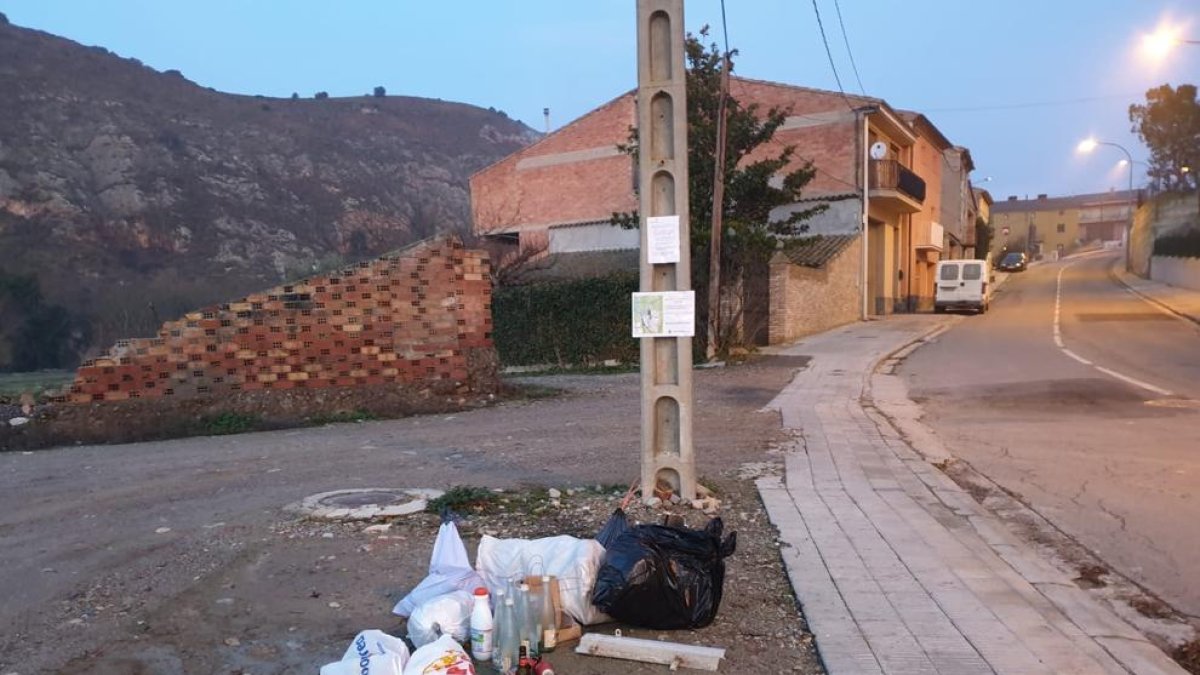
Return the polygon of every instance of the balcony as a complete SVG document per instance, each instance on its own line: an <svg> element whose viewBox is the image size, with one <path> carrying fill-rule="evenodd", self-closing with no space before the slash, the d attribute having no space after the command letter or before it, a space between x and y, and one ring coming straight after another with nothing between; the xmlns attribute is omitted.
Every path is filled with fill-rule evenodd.
<svg viewBox="0 0 1200 675"><path fill-rule="evenodd" d="M915 213L920 211L925 197L926 186L923 179L895 160L871 160L869 167L870 200L873 206L902 213Z"/></svg>

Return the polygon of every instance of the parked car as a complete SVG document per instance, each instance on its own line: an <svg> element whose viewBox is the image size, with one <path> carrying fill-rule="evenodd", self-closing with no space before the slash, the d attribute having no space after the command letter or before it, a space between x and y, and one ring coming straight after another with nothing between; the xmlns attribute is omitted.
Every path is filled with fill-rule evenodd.
<svg viewBox="0 0 1200 675"><path fill-rule="evenodd" d="M984 313L990 308L990 283L991 275L989 262L983 260L948 260L937 262L934 313L941 313L953 309L964 309Z"/></svg>
<svg viewBox="0 0 1200 675"><path fill-rule="evenodd" d="M1022 252L1008 252L1001 260L997 268L1002 271L1015 272L1027 270L1028 258L1026 254Z"/></svg>

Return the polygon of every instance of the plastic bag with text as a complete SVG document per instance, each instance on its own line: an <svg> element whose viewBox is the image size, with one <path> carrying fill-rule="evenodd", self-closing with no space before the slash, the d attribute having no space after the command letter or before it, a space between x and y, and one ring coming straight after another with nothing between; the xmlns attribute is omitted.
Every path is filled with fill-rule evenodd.
<svg viewBox="0 0 1200 675"><path fill-rule="evenodd" d="M503 588L506 581L515 581L529 575L547 575L557 577L562 609L580 624L591 625L606 622L610 619L592 605L592 589L604 556L604 548L595 540L561 536L533 540L515 539L499 539L485 535L480 541L476 558L476 566L493 597L498 589Z"/></svg>
<svg viewBox="0 0 1200 675"><path fill-rule="evenodd" d="M455 524L451 521L441 525L432 553L428 575L411 591L394 606L393 613L399 616L406 617L410 616L417 606L436 597L460 590L471 590L483 584L479 576L471 566L467 555L467 551Z"/></svg>
<svg viewBox="0 0 1200 675"><path fill-rule="evenodd" d="M419 648L413 653L402 675L475 675L476 671L470 657L458 643L448 635L443 635L435 641Z"/></svg>
<svg viewBox="0 0 1200 675"><path fill-rule="evenodd" d="M320 669L320 675L402 675L410 657L407 645L400 639L378 630L364 630L356 636L340 661L327 664Z"/></svg>
<svg viewBox="0 0 1200 675"><path fill-rule="evenodd" d="M460 643L465 643L469 637L469 621L474 602L472 594L465 591L456 591L427 601L416 607L407 621L409 638L416 648L432 642L442 635L449 635Z"/></svg>
<svg viewBox="0 0 1200 675"><path fill-rule="evenodd" d="M592 597L594 604L615 619L633 626L656 629L698 628L709 625L715 617L722 598L725 569L724 559L736 550L736 532L722 540L723 522L716 517L702 530L654 525L637 525L620 534L607 546L605 561L598 573Z"/></svg>

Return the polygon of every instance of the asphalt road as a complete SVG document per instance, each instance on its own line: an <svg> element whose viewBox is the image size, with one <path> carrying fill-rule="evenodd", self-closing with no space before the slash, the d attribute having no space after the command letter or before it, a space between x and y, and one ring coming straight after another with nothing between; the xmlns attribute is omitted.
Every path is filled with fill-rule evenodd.
<svg viewBox="0 0 1200 675"><path fill-rule="evenodd" d="M913 399L925 408L925 421L942 437L950 451L1022 499L1118 571L1140 583L1192 618L1200 617L1200 459L1200 327L1171 316L1124 290L1108 273L1120 254L1104 253L1038 266L1011 276L998 293L988 314L968 317L932 343L916 351L900 368Z"/></svg>

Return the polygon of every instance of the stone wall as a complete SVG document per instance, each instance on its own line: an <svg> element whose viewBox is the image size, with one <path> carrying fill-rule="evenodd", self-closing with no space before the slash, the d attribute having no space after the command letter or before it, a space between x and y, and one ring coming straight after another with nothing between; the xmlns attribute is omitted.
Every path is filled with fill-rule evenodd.
<svg viewBox="0 0 1200 675"><path fill-rule="evenodd" d="M858 281L861 263L861 237L819 269L793 264L781 256L770 264L770 303L769 344L781 344L858 320L861 307L861 288Z"/></svg>
<svg viewBox="0 0 1200 675"><path fill-rule="evenodd" d="M180 320L165 323L155 337L119 341L106 355L82 364L65 399L72 403L112 402L133 399L159 399L165 403L187 399L217 400L258 392L352 388L434 387L443 391L489 393L496 390L495 357L491 339L490 285L486 253L465 249L459 239L448 237L425 241L393 254L190 313Z"/></svg>

